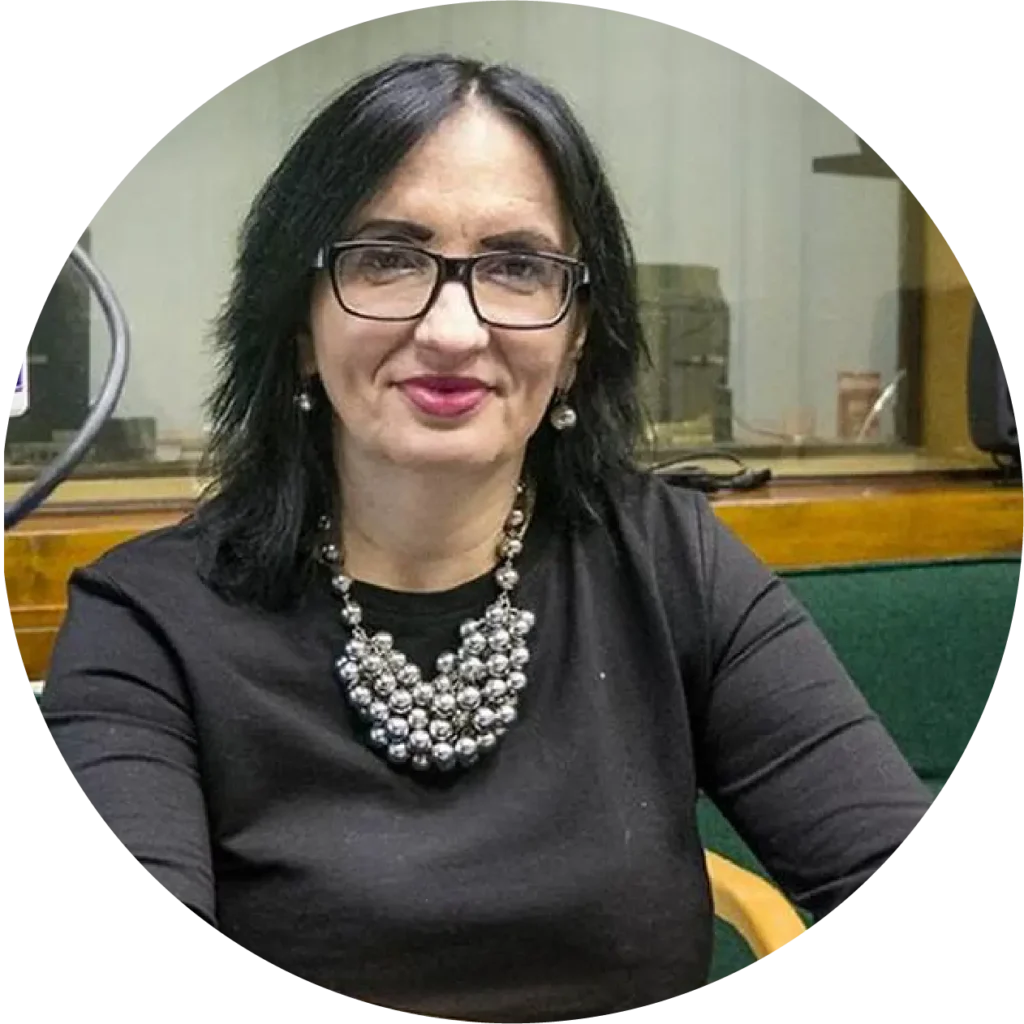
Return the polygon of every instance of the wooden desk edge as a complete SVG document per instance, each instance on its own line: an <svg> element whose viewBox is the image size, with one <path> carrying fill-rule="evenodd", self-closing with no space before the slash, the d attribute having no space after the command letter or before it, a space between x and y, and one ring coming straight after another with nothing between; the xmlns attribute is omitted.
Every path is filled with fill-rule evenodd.
<svg viewBox="0 0 1024 1024"><path fill-rule="evenodd" d="M719 496L712 503L717 516L768 565L779 570L904 561L1020 555L1024 528L1024 502L1020 488L984 484L945 482L847 480L816 484L778 482L756 494ZM5 536L5 573L16 633L30 678L43 678L65 605L67 579L75 566L87 564L112 547L142 533L179 522L194 506L189 500L155 506L138 504L118 507L44 510Z"/></svg>

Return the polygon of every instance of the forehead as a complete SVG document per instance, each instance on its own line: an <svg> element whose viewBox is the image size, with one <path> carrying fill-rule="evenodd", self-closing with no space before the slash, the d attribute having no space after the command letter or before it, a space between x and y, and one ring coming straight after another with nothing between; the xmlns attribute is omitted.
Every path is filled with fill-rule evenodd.
<svg viewBox="0 0 1024 1024"><path fill-rule="evenodd" d="M531 229L548 235L554 243L564 247L570 233L557 185L540 148L527 133L504 115L482 103L471 102L452 115L411 150L376 196L363 207L357 222L379 219L409 220L429 227L438 238L472 239L504 232Z"/></svg>

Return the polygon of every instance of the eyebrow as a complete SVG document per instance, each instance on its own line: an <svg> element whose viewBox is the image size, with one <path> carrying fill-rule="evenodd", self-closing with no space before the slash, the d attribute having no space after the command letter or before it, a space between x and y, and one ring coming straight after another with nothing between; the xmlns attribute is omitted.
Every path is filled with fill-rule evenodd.
<svg viewBox="0 0 1024 1024"><path fill-rule="evenodd" d="M489 249L520 249L558 252L562 249L556 242L543 232L530 229L520 229L489 236L481 240L484 246Z"/></svg>
<svg viewBox="0 0 1024 1024"><path fill-rule="evenodd" d="M358 238L368 235L379 237L395 235L405 238L410 237L418 241L425 242L430 240L433 236L433 231L424 225L413 222L397 219L373 219L360 226L353 237Z"/></svg>
<svg viewBox="0 0 1024 1024"><path fill-rule="evenodd" d="M504 249L544 251L558 253L562 248L546 233L533 229L517 229L488 236L480 240L484 249ZM435 236L433 230L422 224L400 219L373 219L359 226L352 238L373 237L384 238L394 236L413 239L420 242L427 242Z"/></svg>

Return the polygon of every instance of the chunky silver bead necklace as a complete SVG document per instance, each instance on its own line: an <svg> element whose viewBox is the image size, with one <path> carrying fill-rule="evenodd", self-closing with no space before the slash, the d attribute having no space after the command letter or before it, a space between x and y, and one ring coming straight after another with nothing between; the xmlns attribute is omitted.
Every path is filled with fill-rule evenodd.
<svg viewBox="0 0 1024 1024"><path fill-rule="evenodd" d="M331 573L331 587L342 603L341 618L351 634L342 655L335 660L334 671L348 702L366 726L365 742L395 766L408 765L419 771L446 770L470 766L495 749L518 717L518 700L527 683L526 668L530 658L526 639L535 622L533 613L513 606L512 593L520 578L513 561L521 554L526 526L525 489L519 485L515 504L505 524L496 550L499 563L494 575L500 593L479 618L464 621L459 628L460 644L456 651L447 650L437 658L433 675L428 677L395 646L392 634L380 631L369 634L363 624L363 611L351 595L353 579L345 573L341 548L329 538L320 548L320 557ZM320 524L331 537L332 523L325 518Z"/></svg>

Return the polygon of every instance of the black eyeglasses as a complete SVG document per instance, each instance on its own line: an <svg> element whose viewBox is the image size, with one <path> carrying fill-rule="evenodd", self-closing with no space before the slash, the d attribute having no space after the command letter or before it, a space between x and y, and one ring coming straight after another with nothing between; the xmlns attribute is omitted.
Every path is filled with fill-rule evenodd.
<svg viewBox="0 0 1024 1024"><path fill-rule="evenodd" d="M564 318L578 289L590 282L586 264L566 255L526 251L494 251L463 258L451 258L404 242L358 240L332 244L319 251L314 267L329 270L335 296L343 309L354 316L381 321L403 321L419 319L432 307L443 285L452 280L465 285L474 313L481 322L495 327L513 329L539 329L554 326Z"/></svg>

